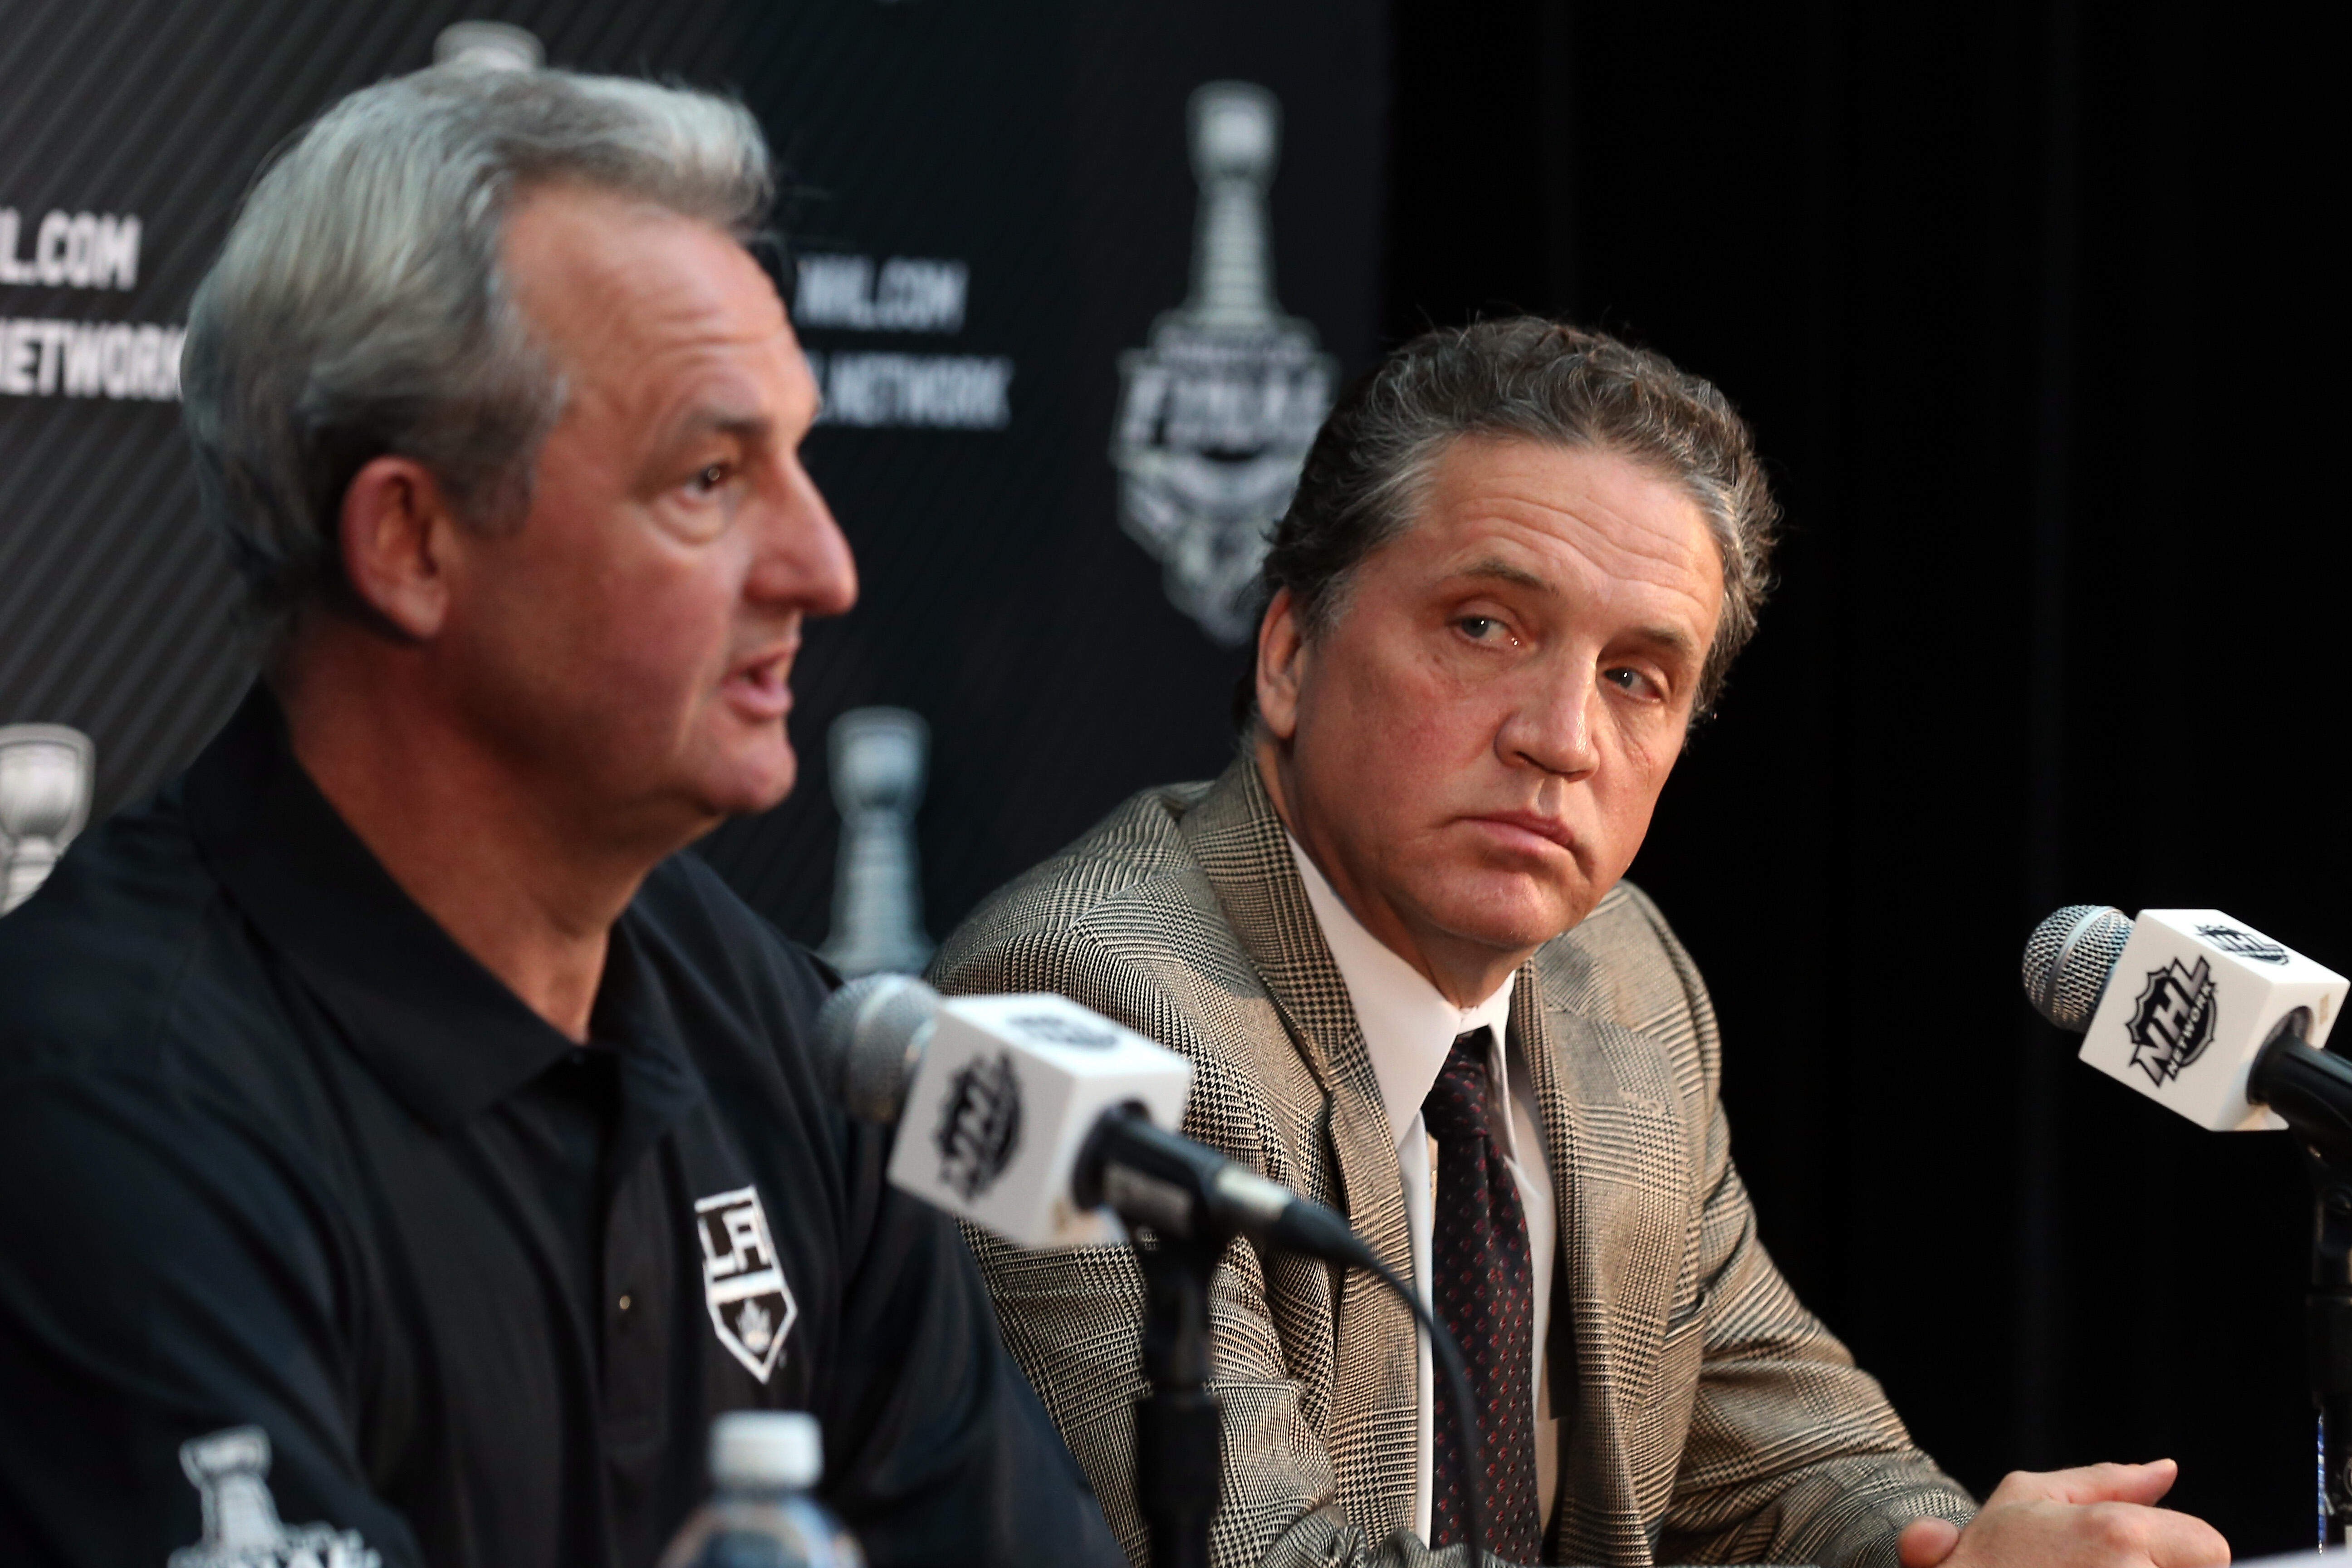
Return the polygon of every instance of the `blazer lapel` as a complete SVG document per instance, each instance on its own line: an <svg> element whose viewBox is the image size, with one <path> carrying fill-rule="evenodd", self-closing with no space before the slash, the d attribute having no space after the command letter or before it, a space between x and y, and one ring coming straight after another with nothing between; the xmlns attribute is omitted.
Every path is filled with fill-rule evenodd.
<svg viewBox="0 0 2352 1568"><path fill-rule="evenodd" d="M1328 1133L1320 1159L1334 1173L1349 1224L1399 1278L1411 1279L1411 1258L1402 1175L1371 1063L1345 985L1299 880L1287 837L1249 755L1234 762L1184 820L1181 829L1244 949L1256 968L1291 1040L1326 1095ZM1355 1269L1339 1282L1329 1429L1341 1497L1352 1521L1376 1541L1411 1523L1416 1465L1417 1342L1409 1310L1372 1276Z"/></svg>
<svg viewBox="0 0 2352 1568"><path fill-rule="evenodd" d="M1523 1045L1538 1100L1560 1235L1549 1335L1554 1410L1561 1415L1556 1512L1546 1560L1633 1565L1649 1563L1655 1542L1648 1522L1659 1517L1669 1499L1679 1452L1664 1453L1662 1413L1653 1408L1673 1289L1685 1245L1689 1157L1675 1090L1656 1051L1633 1031L1584 1010L1592 1001L1580 982L1591 963L1574 950L1571 936L1524 968L1514 999L1511 1030Z"/></svg>

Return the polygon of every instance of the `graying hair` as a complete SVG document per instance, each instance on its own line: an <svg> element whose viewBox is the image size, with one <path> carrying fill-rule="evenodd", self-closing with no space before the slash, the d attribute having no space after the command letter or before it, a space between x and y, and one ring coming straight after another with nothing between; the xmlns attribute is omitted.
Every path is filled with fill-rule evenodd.
<svg viewBox="0 0 2352 1568"><path fill-rule="evenodd" d="M577 183L648 202L751 240L775 191L771 155L755 119L740 104L714 95L631 79L457 63L428 68L354 92L313 122L259 177L192 304L183 359L184 408L205 514L225 533L257 621L274 633L306 597L345 591L337 541L341 496L362 466L386 453L412 458L432 471L468 525L494 529L528 510L532 461L565 401L562 379L529 331L501 265L504 223L520 191L552 183Z"/></svg>
<svg viewBox="0 0 2352 1568"><path fill-rule="evenodd" d="M1720 619L1704 661L1693 716L1711 710L1734 658L1754 633L1759 608L1770 585L1769 564L1779 515L1748 428L1717 388L1656 354L1601 333L1539 318L1519 317L1427 332L1395 350L1335 406L1313 444L1291 505L1276 527L1261 577L1265 594L1289 588L1308 637L1322 635L1344 605L1349 578L1367 555L1402 531L1418 514L1444 452L1464 437L1509 438L1614 452L1684 489L1700 510L1721 557L1724 594Z"/></svg>

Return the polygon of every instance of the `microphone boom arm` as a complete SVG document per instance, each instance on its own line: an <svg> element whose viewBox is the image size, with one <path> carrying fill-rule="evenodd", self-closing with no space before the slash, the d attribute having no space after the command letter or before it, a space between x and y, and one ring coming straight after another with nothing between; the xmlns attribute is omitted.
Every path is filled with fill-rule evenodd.
<svg viewBox="0 0 2352 1568"><path fill-rule="evenodd" d="M2332 1159L2352 1162L2352 1061L2308 1044L2309 1010L2299 1007L2288 1015L2259 1053L2249 1074L2247 1099L2263 1102L2286 1121L2300 1140Z"/></svg>
<svg viewBox="0 0 2352 1568"><path fill-rule="evenodd" d="M1455 1410L1474 1411L1460 1349L1442 1320L1333 1212L1230 1162L1205 1146L1154 1126L1138 1105L1107 1111L1083 1145L1072 1173L1072 1198L1087 1207L1107 1203L1129 1225L1150 1227L1134 1245L1146 1284L1142 1360L1150 1391L1137 1405L1139 1504L1150 1529L1153 1568L1206 1568L1208 1527L1218 1500L1221 1434L1216 1405L1210 1393L1209 1286L1227 1242L1234 1237L1372 1273L1404 1303L1430 1340L1433 1361ZM1465 1425L1464 1531L1475 1563L1484 1563L1488 1515L1475 1425Z"/></svg>
<svg viewBox="0 0 2352 1568"><path fill-rule="evenodd" d="M2297 1141L2314 1193L2314 1226L2306 1308L2307 1376L2316 1416L2320 1480L2315 1533L2320 1550L2342 1549L2352 1516L2352 1062L2307 1043L2310 1012L2300 1007L2288 1015L2259 1053L2249 1075L2248 1098L2266 1104L2288 1122Z"/></svg>

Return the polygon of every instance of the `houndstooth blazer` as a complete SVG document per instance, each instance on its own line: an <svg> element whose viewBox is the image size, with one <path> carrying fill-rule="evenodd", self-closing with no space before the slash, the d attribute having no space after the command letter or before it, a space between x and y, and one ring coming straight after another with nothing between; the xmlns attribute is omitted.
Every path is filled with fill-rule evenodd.
<svg viewBox="0 0 2352 1568"><path fill-rule="evenodd" d="M1531 1068L1559 1220L1551 1331L1552 1408L1561 1415L1557 1496L1546 1561L1606 1564L1765 1561L1893 1568L1895 1534L1914 1517L1970 1518L1971 1500L1914 1446L1875 1383L1795 1298L1757 1240L1753 1213L1727 1152L1716 1023L1701 977L1647 897L1621 884L1578 928L1539 950L1518 976L1508 1029ZM1402 1173L1365 1043L1255 766L1244 757L1215 783L1145 791L1068 848L995 894L944 945L931 969L935 984L954 993L1060 992L1183 1052L1197 1067L1184 1131L1344 1215L1388 1265L1410 1275ZM1235 1243L1213 1282L1212 1314L1225 1458L1212 1552L1218 1566L1462 1563L1462 1548L1433 1555L1412 1534L1418 1359L1410 1314L1373 1277ZM1140 1395L1141 1276L1126 1247L1022 1251L971 1231L1009 1344L1090 1478L1130 1558L1145 1561L1145 1532L1131 1484L1135 1402Z"/></svg>

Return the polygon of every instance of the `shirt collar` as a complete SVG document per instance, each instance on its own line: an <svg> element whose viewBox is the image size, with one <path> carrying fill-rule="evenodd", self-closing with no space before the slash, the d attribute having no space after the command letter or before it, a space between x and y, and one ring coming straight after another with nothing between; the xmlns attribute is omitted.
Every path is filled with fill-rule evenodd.
<svg viewBox="0 0 2352 1568"><path fill-rule="evenodd" d="M188 772L185 795L189 824L200 852L237 907L342 1027L351 1046L409 1110L446 1133L522 1087L573 1049L572 1042L530 1009L408 897L316 786L292 752L282 709L259 683ZM591 1025L599 1040L675 1057L679 1050L655 1024L658 1012L637 946L618 925Z"/></svg>
<svg viewBox="0 0 2352 1568"><path fill-rule="evenodd" d="M1316 918L1349 994L1381 1094L1391 1131L1400 1145L1412 1129L1457 1036L1483 1026L1492 1029L1496 1067L1502 1062L1516 973L1490 996L1471 1008L1455 1007L1431 982L1361 925L1294 837L1285 834ZM1498 1071L1496 1087L1498 1104L1508 1092Z"/></svg>

